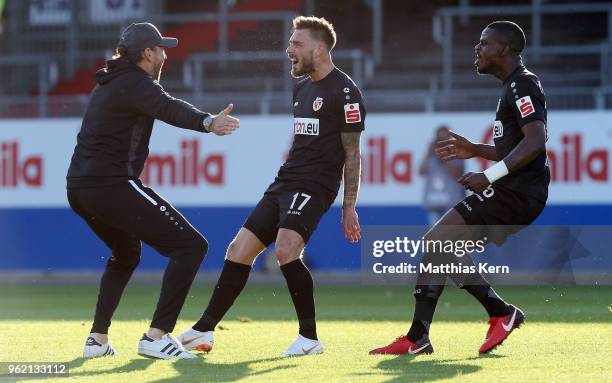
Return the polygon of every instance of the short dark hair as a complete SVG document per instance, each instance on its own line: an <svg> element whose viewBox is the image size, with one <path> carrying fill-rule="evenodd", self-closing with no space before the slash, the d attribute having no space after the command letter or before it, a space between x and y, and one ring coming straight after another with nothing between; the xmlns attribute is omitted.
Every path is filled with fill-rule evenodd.
<svg viewBox="0 0 612 383"><path fill-rule="evenodd" d="M143 59L142 54L143 50L128 50L127 47L120 45L116 49L114 54L112 58L117 59L121 58L126 60L134 64L138 64Z"/></svg>
<svg viewBox="0 0 612 383"><path fill-rule="evenodd" d="M320 18L313 16L308 17L304 16L298 16L293 19L293 30L304 29L309 29L313 37L325 43L330 51L333 49L336 43L336 34L333 26L329 21L324 18Z"/></svg>
<svg viewBox="0 0 612 383"><path fill-rule="evenodd" d="M517 55L521 53L525 47L526 43L526 40L524 32L521 27L517 24L513 22L509 21L496 21L491 23L486 27L496 31L504 41L503 42L511 48Z"/></svg>

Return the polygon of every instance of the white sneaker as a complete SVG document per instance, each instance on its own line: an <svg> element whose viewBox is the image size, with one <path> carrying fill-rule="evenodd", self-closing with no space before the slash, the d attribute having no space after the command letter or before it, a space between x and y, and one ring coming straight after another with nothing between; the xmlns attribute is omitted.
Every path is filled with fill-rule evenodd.
<svg viewBox="0 0 612 383"><path fill-rule="evenodd" d="M209 352L213 349L214 341L213 337L214 331L209 331L203 332L192 329L194 328L189 328L179 335L177 339L181 342L185 349L190 350L197 350L205 352Z"/></svg>
<svg viewBox="0 0 612 383"><path fill-rule="evenodd" d="M118 353L112 346L110 342L103 344L96 341L93 337L89 336L86 341L83 353L83 357L87 358L91 358L107 356L111 356L118 355Z"/></svg>
<svg viewBox="0 0 612 383"><path fill-rule="evenodd" d="M303 337L302 335L298 335L297 339L294 341L284 353L283 356L295 356L304 355L319 354L323 353L324 349L322 343L318 340L314 340L307 338Z"/></svg>
<svg viewBox="0 0 612 383"><path fill-rule="evenodd" d="M140 341L138 347L138 354L147 357L163 359L192 359L197 358L197 356L187 351L175 337L168 333L162 336L160 340L155 340L149 337L144 333Z"/></svg>

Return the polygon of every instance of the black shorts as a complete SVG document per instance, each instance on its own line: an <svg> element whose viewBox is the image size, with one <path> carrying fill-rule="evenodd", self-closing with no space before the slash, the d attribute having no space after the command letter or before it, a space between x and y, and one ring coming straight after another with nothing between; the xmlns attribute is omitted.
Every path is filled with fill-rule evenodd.
<svg viewBox="0 0 612 383"><path fill-rule="evenodd" d="M509 235L516 233L533 222L540 214L545 206L545 202L530 197L522 193L515 192L505 187L492 185L480 194L475 193L467 197L453 207L464 219L467 225L474 226L473 233L478 238L487 237L488 241L501 245Z"/></svg>
<svg viewBox="0 0 612 383"><path fill-rule="evenodd" d="M309 184L294 184L276 184L269 188L246 220L243 226L255 234L262 243L267 246L275 242L279 228L290 229L300 234L306 244L307 243L322 217L330 207L336 197L320 186Z"/></svg>

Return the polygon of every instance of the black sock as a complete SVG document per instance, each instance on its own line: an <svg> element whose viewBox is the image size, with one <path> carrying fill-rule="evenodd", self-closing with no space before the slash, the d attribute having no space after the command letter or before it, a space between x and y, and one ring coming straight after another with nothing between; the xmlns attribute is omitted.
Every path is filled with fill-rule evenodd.
<svg viewBox="0 0 612 383"><path fill-rule="evenodd" d="M251 270L251 266L235 262L229 260L225 260L223 269L214 290L208 305L200 320L192 327L195 330L204 332L209 331L213 331L218 323L223 317L232 305L245 286Z"/></svg>
<svg viewBox="0 0 612 383"><path fill-rule="evenodd" d="M281 266L281 270L286 280L287 284L299 321L299 334L310 339L318 340L316 329L314 291L314 285L312 277L309 271L300 258Z"/></svg>
<svg viewBox="0 0 612 383"><path fill-rule="evenodd" d="M424 298L416 301L414 315L412 324L407 334L407 338L412 342L417 342L425 336L428 336L429 328L431 324L437 303L437 299Z"/></svg>
<svg viewBox="0 0 612 383"><path fill-rule="evenodd" d="M511 311L505 301L499 297L482 274L477 272L472 274L463 274L459 275L455 274L451 274L450 276L460 288L464 289L477 299L483 306L489 315L497 317L508 315ZM477 269L472 257L466 254L461 260L462 263Z"/></svg>
<svg viewBox="0 0 612 383"><path fill-rule="evenodd" d="M490 285L467 285L462 287L478 300L484 307L490 317L499 317L508 315L511 311L507 303L501 298L497 294Z"/></svg>

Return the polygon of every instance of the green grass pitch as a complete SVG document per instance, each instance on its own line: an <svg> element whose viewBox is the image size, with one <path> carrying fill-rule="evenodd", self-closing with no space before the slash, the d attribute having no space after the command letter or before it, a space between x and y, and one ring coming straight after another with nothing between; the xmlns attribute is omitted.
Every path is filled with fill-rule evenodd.
<svg viewBox="0 0 612 383"><path fill-rule="evenodd" d="M509 337L505 344L487 356L481 357L477 352L487 328L485 311L464 292L449 285L441 299L430 334L435 350L432 356L368 356L367 350L387 343L406 331L412 314L413 300L410 287L318 286L316 292L319 335L326 349L325 354L295 358L279 358L280 353L293 341L297 331L295 315L285 286L248 286L215 333L216 346L211 353L196 360L164 361L142 358L136 354L137 341L147 328L160 286L132 286L127 289L110 330L111 338L120 355L116 357L87 360L80 357L89 328L97 291L96 286L0 286L0 361L23 362L69 362L70 376L66 378L17 379L18 381L97 382L269 382L402 382L406 381L517 382L593 382L610 381L612 360L612 287L517 287L497 288L506 299L522 308L527 316L527 323ZM175 331L176 335L196 320L207 303L212 288L197 286L192 289ZM0 382L17 380L10 378L0 378Z"/></svg>

